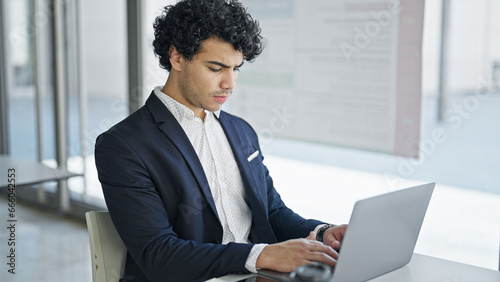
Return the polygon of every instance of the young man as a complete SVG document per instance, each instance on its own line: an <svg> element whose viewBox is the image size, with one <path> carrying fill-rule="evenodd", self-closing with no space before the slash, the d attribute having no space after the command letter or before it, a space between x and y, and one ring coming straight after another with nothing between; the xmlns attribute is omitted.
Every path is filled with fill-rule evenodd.
<svg viewBox="0 0 500 282"><path fill-rule="evenodd" d="M219 0L183 0L172 6L165 7L164 13L156 19L154 49L162 67L170 72L164 87L155 88L143 107L98 137L95 150L96 164L110 216L128 251L125 273L121 281L200 281L230 273L255 272L258 267L288 272L301 265L315 261L335 265L337 254L346 226L332 226L316 220L305 220L285 206L275 188L268 171L264 165L256 134L244 120L219 110L231 94L244 61L251 61L262 52L262 39L259 26L238 2Z"/></svg>

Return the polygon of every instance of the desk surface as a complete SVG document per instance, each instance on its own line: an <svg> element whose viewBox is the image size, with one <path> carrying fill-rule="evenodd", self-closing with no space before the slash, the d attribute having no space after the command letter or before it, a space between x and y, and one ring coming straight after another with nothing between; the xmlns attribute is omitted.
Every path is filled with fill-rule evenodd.
<svg viewBox="0 0 500 282"><path fill-rule="evenodd" d="M371 280L370 282L408 281L413 282L419 281L436 282L465 282L467 281L496 282L500 281L500 272L493 270L460 263L428 256L418 254L414 254L410 263L402 268L396 270Z"/></svg>
<svg viewBox="0 0 500 282"><path fill-rule="evenodd" d="M408 282L472 282L478 281L485 282L500 282L500 272L493 270L478 267L419 254L414 254L410 263L403 267L368 281L373 282L399 282L403 281ZM223 277L210 280L211 282L222 281L228 282L241 280L255 275L229 275Z"/></svg>
<svg viewBox="0 0 500 282"><path fill-rule="evenodd" d="M4 188L8 187L8 169L15 168L15 179L16 187L36 184L48 181L66 179L75 176L80 176L80 174L69 172L68 170L56 168L51 168L43 164L38 162L14 158L4 155L0 155L0 188Z"/></svg>

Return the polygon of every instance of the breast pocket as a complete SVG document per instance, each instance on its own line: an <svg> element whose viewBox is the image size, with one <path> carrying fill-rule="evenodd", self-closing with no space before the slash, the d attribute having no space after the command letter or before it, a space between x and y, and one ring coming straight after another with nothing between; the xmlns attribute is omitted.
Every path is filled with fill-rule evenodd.
<svg viewBox="0 0 500 282"><path fill-rule="evenodd" d="M251 162L255 159L259 159L260 157L260 152L261 151L257 150L251 154L247 157L247 161L250 163Z"/></svg>

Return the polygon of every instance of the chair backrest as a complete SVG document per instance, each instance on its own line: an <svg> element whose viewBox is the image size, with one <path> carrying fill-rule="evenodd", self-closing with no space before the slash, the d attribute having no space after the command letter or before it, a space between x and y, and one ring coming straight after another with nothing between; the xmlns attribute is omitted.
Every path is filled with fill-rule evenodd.
<svg viewBox="0 0 500 282"><path fill-rule="evenodd" d="M127 251L114 226L111 220L108 212L102 212L90 211L85 214L89 236L91 253L92 271L93 282L113 282L118 281L123 275Z"/></svg>

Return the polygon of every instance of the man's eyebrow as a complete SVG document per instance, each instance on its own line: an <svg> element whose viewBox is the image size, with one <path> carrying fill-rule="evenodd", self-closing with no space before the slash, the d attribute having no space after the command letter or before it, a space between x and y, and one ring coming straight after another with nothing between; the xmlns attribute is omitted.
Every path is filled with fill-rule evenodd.
<svg viewBox="0 0 500 282"><path fill-rule="evenodd" d="M232 66L227 65L217 61L208 61L208 63L212 64L217 65L224 68L229 68ZM239 65L234 68L240 68L242 65L243 67L244 61L241 61L243 62Z"/></svg>

